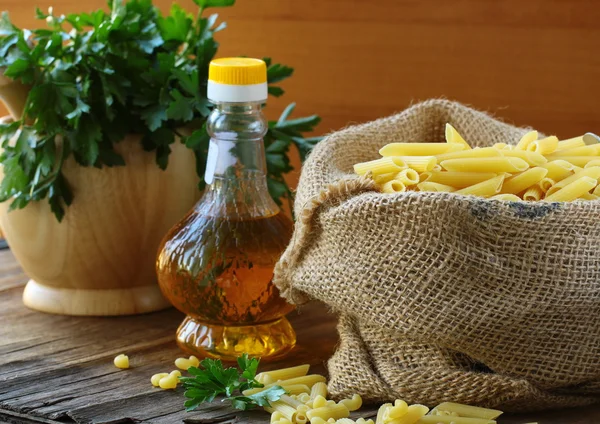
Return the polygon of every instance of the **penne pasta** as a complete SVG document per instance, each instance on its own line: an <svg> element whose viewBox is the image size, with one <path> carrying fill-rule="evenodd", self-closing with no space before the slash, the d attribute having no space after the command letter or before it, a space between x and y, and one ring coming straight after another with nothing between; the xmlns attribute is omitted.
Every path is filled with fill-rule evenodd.
<svg viewBox="0 0 600 424"><path fill-rule="evenodd" d="M442 167L438 164L436 164L432 169L432 171L441 171L442 169Z"/></svg>
<svg viewBox="0 0 600 424"><path fill-rule="evenodd" d="M453 159L471 158L492 157L500 157L503 155L499 150L492 147L488 147L484 148L477 148L473 149L441 154L436 156L438 163L444 160Z"/></svg>
<svg viewBox="0 0 600 424"><path fill-rule="evenodd" d="M386 157L375 160L354 165L354 170L356 174L360 175L364 175L370 171L373 176L390 173L396 173L409 167L403 160L397 157Z"/></svg>
<svg viewBox="0 0 600 424"><path fill-rule="evenodd" d="M270 378L271 382L282 380L288 380L288 379L307 375L309 370L310 365L305 364L298 366L263 372L256 375L256 380L261 383L265 384L265 379Z"/></svg>
<svg viewBox="0 0 600 424"><path fill-rule="evenodd" d="M522 172L529 168L528 163L522 159L518 158L504 157L484 157L482 158L448 159L440 163L442 167L449 171L474 172L494 172L498 173L509 172Z"/></svg>
<svg viewBox="0 0 600 424"><path fill-rule="evenodd" d="M380 185L392 180L398 175L398 172L391 172L393 173L389 173L378 175L377 175L372 178L374 182Z"/></svg>
<svg viewBox="0 0 600 424"><path fill-rule="evenodd" d="M437 164L437 160L435 156L401 156L397 158L405 162L407 166L419 172L431 171L436 164Z"/></svg>
<svg viewBox="0 0 600 424"><path fill-rule="evenodd" d="M599 158L595 156L558 156L560 157L549 156L550 161L551 160L560 159L569 162L575 166L581 167L585 167L588 163L593 161L597 161Z"/></svg>
<svg viewBox="0 0 600 424"><path fill-rule="evenodd" d="M596 200L600 199L600 196L596 195L598 194L588 193L583 193L585 194L581 195L579 199L576 200L585 200L587 201ZM600 186L595 187L597 188L600 187Z"/></svg>
<svg viewBox="0 0 600 424"><path fill-rule="evenodd" d="M271 407L265 407L265 410L272 413L279 412L282 417L294 422L297 412L295 408L280 400L270 402Z"/></svg>
<svg viewBox="0 0 600 424"><path fill-rule="evenodd" d="M509 157L516 157L524 160L531 166L539 166L544 164L548 162L548 160L542 154L534 152L521 150L502 150L501 152L502 156Z"/></svg>
<svg viewBox="0 0 600 424"><path fill-rule="evenodd" d="M587 168L595 166L600 166L600 157L599 159L588 162L585 166L585 168Z"/></svg>
<svg viewBox="0 0 600 424"><path fill-rule="evenodd" d="M531 168L521 173L515 175L505 180L501 189L501 193L506 194L517 194L539 182L545 177L548 172L548 170L541 167L534 167L536 168Z"/></svg>
<svg viewBox="0 0 600 424"><path fill-rule="evenodd" d="M502 194L498 194L491 197L489 198L491 199L505 201L520 201L524 200L522 199L518 196L514 194L509 194L506 193Z"/></svg>
<svg viewBox="0 0 600 424"><path fill-rule="evenodd" d="M545 193L552 187L552 186L556 184L556 183L557 182L552 179L545 177L538 183L538 185L544 194Z"/></svg>
<svg viewBox="0 0 600 424"><path fill-rule="evenodd" d="M533 142L528 145L526 150L544 155L549 154L555 151L558 145L558 138L555 136L551 136L543 139L539 140Z"/></svg>
<svg viewBox="0 0 600 424"><path fill-rule="evenodd" d="M342 404L333 405L317 408L309 410L306 414L311 423L313 419L319 417L319 418L328 419L332 418L336 419L345 418L349 417L350 412L346 406Z"/></svg>
<svg viewBox="0 0 600 424"><path fill-rule="evenodd" d="M571 163L563 160L552 160L552 161L540 166L540 167L548 170L546 177L550 178L556 181L559 181L563 179L572 174L574 167Z"/></svg>
<svg viewBox="0 0 600 424"><path fill-rule="evenodd" d="M328 392L327 386L326 384L322 382L318 382L313 385L311 390L310 393L310 398L314 400L317 396L321 396L326 399Z"/></svg>
<svg viewBox="0 0 600 424"><path fill-rule="evenodd" d="M406 186L411 186L417 184L419 181L419 173L413 169L408 169L401 171L394 177L394 181L398 181L402 183Z"/></svg>
<svg viewBox="0 0 600 424"><path fill-rule="evenodd" d="M420 191L439 192L453 192L457 190L454 187L438 183L430 182L422 182L417 185L417 187Z"/></svg>
<svg viewBox="0 0 600 424"><path fill-rule="evenodd" d="M587 144L584 141L583 136L573 138L559 141L557 147L557 151L565 150L584 146Z"/></svg>
<svg viewBox="0 0 600 424"><path fill-rule="evenodd" d="M590 167L581 170L570 176L558 182L549 189L546 194L550 195L554 193L569 184L577 180L582 177L589 177L593 178L597 180L600 179L600 167Z"/></svg>
<svg viewBox="0 0 600 424"><path fill-rule="evenodd" d="M507 148L508 144L504 143L496 143L491 147L493 147L500 150L505 149Z"/></svg>
<svg viewBox="0 0 600 424"><path fill-rule="evenodd" d="M536 131L531 131L525 134L524 134L515 147L516 150L527 150L528 146L532 143L538 139L538 132Z"/></svg>
<svg viewBox="0 0 600 424"><path fill-rule="evenodd" d="M597 179L587 176L583 176L560 189L552 194L547 196L545 200L550 201L561 201L565 202L572 201L580 197L591 190L596 187L598 183Z"/></svg>
<svg viewBox="0 0 600 424"><path fill-rule="evenodd" d="M458 189L470 186L489 179L495 177L496 173L486 172L463 172L441 171L430 171L432 172L420 174L426 176L423 181L444 184Z"/></svg>
<svg viewBox="0 0 600 424"><path fill-rule="evenodd" d="M452 144L460 144L465 149L471 149L471 147L458 132L453 126L447 123L445 129L445 134L446 142Z"/></svg>
<svg viewBox="0 0 600 424"><path fill-rule="evenodd" d="M383 193L391 194L394 193L398 193L406 191L406 187L401 181L395 180L391 180L382 185L381 189Z"/></svg>
<svg viewBox="0 0 600 424"><path fill-rule="evenodd" d="M537 201L541 200L544 195L544 193L540 187L537 184L531 187L530 187L524 192L523 196L523 200L528 201Z"/></svg>
<svg viewBox="0 0 600 424"><path fill-rule="evenodd" d="M548 156L559 158L561 156L598 156L600 153L600 144L595 144L593 145L585 146L567 149L555 152Z"/></svg>
<svg viewBox="0 0 600 424"><path fill-rule="evenodd" d="M484 419L493 420L499 417L503 412L499 410L485 408L466 405L450 402L444 402L434 408L439 411L444 411L452 413L457 413L459 417L476 418L480 418Z"/></svg>
<svg viewBox="0 0 600 424"><path fill-rule="evenodd" d="M273 423L278 421L285 417L278 411L274 411L271 415L271 417L270 422Z"/></svg>
<svg viewBox="0 0 600 424"><path fill-rule="evenodd" d="M384 157L393 156L431 156L444 153L460 151L465 149L465 147L458 143L391 143L386 145L379 150L379 154Z"/></svg>
<svg viewBox="0 0 600 424"><path fill-rule="evenodd" d="M600 185L598 186L593 190L592 194L600 196Z"/></svg>
<svg viewBox="0 0 600 424"><path fill-rule="evenodd" d="M327 401L325 397L320 395L318 395L314 398L313 403L313 408L319 408L324 407L327 405Z"/></svg>
<svg viewBox="0 0 600 424"><path fill-rule="evenodd" d="M484 197L490 197L496 194L498 194L502 186L505 177L504 175L501 175L474 185L469 187L464 188L455 192L456 194L471 195L479 196Z"/></svg>

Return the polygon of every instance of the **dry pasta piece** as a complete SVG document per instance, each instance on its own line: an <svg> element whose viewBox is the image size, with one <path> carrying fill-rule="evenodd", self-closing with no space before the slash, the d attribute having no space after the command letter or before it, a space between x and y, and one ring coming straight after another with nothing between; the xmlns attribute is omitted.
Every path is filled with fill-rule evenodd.
<svg viewBox="0 0 600 424"><path fill-rule="evenodd" d="M380 185L392 180L398 175L398 172L391 172L393 173L389 173L373 176L372 178L374 182Z"/></svg>
<svg viewBox="0 0 600 424"><path fill-rule="evenodd" d="M355 411L359 409L362 405L362 399L360 395L356 394L354 394L351 399L344 399L339 402L341 403L347 407L349 411Z"/></svg>
<svg viewBox="0 0 600 424"><path fill-rule="evenodd" d="M408 166L416 171L420 172L431 171L436 164L437 164L437 160L435 156L400 156L399 158L405 162Z"/></svg>
<svg viewBox="0 0 600 424"><path fill-rule="evenodd" d="M447 143L458 144L462 145L464 149L471 149L471 147L458 132L453 126L446 122L445 132L445 136Z"/></svg>
<svg viewBox="0 0 600 424"><path fill-rule="evenodd" d="M429 408L423 405L416 404L408 406L406 413L401 416L400 417L387 422L390 424L415 424L421 418L427 414L429 410Z"/></svg>
<svg viewBox="0 0 600 424"><path fill-rule="evenodd" d="M306 364L303 365L275 370L262 372L256 375L256 380L264 384L264 378L270 378L273 382L281 380L287 380L292 378L304 376L308 374L309 369L310 365Z"/></svg>
<svg viewBox="0 0 600 424"><path fill-rule="evenodd" d="M557 151L565 150L580 147L587 145L586 144L583 139L583 136L573 138L559 141L557 147Z"/></svg>
<svg viewBox="0 0 600 424"><path fill-rule="evenodd" d="M463 145L456 143L391 143L386 145L379 150L380 155L384 157L389 156L430 156L445 153L458 151L466 149Z"/></svg>
<svg viewBox="0 0 600 424"><path fill-rule="evenodd" d="M491 420L498 418L503 412L503 411L479 407L472 406L451 402L444 402L434 408L437 410L442 411L453 412L457 413L459 417L476 418L481 418Z"/></svg>
<svg viewBox="0 0 600 424"><path fill-rule="evenodd" d="M556 180L555 182L553 179L545 177L538 183L538 185L544 194L545 193L552 187L552 186L556 184Z"/></svg>
<svg viewBox="0 0 600 424"><path fill-rule="evenodd" d="M552 161L540 166L541 167L548 170L546 177L550 178L556 181L559 181L565 178L571 174L574 168L572 164L566 161L562 160L552 160Z"/></svg>
<svg viewBox="0 0 600 424"><path fill-rule="evenodd" d="M593 190L592 194L600 196L600 185L598 186Z"/></svg>
<svg viewBox="0 0 600 424"><path fill-rule="evenodd" d="M588 162L585 166L585 168L587 168L595 166L600 166L600 159L599 159Z"/></svg>
<svg viewBox="0 0 600 424"><path fill-rule="evenodd" d="M533 152L539 153L543 155L549 154L555 151L558 145L558 138L555 136L551 136L540 140L535 141L531 143L527 146L527 150Z"/></svg>
<svg viewBox="0 0 600 424"><path fill-rule="evenodd" d="M319 417L315 417L309 422L312 424L324 424L328 422L324 419Z"/></svg>
<svg viewBox="0 0 600 424"><path fill-rule="evenodd" d="M470 418L450 416L429 415L425 415L418 420L415 424L496 424L496 420L492 420L477 418Z"/></svg>
<svg viewBox="0 0 600 424"><path fill-rule="evenodd" d="M598 157L594 156L560 156L559 158L579 167L584 167L590 162L599 160L598 159ZM553 157L552 157L552 159L557 159Z"/></svg>
<svg viewBox="0 0 600 424"><path fill-rule="evenodd" d="M395 180L391 180L382 185L381 189L383 193L391 194L392 193L397 193L406 191L406 187L401 181Z"/></svg>
<svg viewBox="0 0 600 424"><path fill-rule="evenodd" d="M544 195L544 192L537 184L533 186L528 188L523 194L523 199L526 201L537 201L541 200Z"/></svg>
<svg viewBox="0 0 600 424"><path fill-rule="evenodd" d="M496 194L498 194L502 186L505 177L504 175L500 175L493 178L463 189L459 190L455 192L456 194L471 195L479 196L484 197L490 197Z"/></svg>
<svg viewBox="0 0 600 424"><path fill-rule="evenodd" d="M338 419L336 422L336 424L355 424L357 423L353 420L348 418L341 418L343 419Z"/></svg>
<svg viewBox="0 0 600 424"><path fill-rule="evenodd" d="M495 172L499 173L508 172L512 173L524 171L530 167L527 162L520 158L500 157L485 157L483 158L450 159L441 162L442 167L449 171L474 172Z"/></svg>
<svg viewBox="0 0 600 424"><path fill-rule="evenodd" d="M567 185L575 181L584 176L593 178L597 180L600 178L600 167L590 167L579 171L572 175L558 182L547 191L547 195L551 195Z"/></svg>
<svg viewBox="0 0 600 424"><path fill-rule="evenodd" d="M436 155L438 163L445 160L454 159L470 158L493 157L502 157L501 151L492 147L487 147L485 148L478 148L467 150Z"/></svg>
<svg viewBox="0 0 600 424"><path fill-rule="evenodd" d="M169 375L168 373L158 373L151 376L151 384L155 387L159 387L159 381L163 378Z"/></svg>
<svg viewBox="0 0 600 424"><path fill-rule="evenodd" d="M529 145L530 144L534 142L538 139L538 132L536 131L530 131L522 136L522 137L515 147L515 149L520 150L527 150L527 149Z"/></svg>
<svg viewBox="0 0 600 424"><path fill-rule="evenodd" d="M500 150L506 149L508 145L507 143L496 143L491 147L493 147Z"/></svg>
<svg viewBox="0 0 600 424"><path fill-rule="evenodd" d="M323 407L327 405L327 401L325 397L320 395L319 395L315 397L313 401L313 408L319 408Z"/></svg>
<svg viewBox="0 0 600 424"><path fill-rule="evenodd" d="M285 418L294 423L297 412L295 408L280 400L270 402L271 407L265 407L264 409L269 412L273 413L278 412Z"/></svg>
<svg viewBox="0 0 600 424"><path fill-rule="evenodd" d="M356 174L360 175L364 175L370 171L373 176L390 173L395 173L407 168L407 164L399 157L387 157L361 163L354 165L354 170Z"/></svg>
<svg viewBox="0 0 600 424"><path fill-rule="evenodd" d="M404 400L399 399L395 401L394 405L387 409L384 416L384 421L393 420L399 418L405 415L408 411L408 405Z"/></svg>
<svg viewBox="0 0 600 424"><path fill-rule="evenodd" d="M501 193L510 194L516 194L541 181L547 174L548 170L541 167L534 167L536 168L531 168L523 172L506 179L501 189Z"/></svg>
<svg viewBox="0 0 600 424"><path fill-rule="evenodd" d="M572 201L580 197L591 190L598 185L598 180L591 177L584 176L569 184L565 186L559 190L548 196L547 196L545 200L550 201L561 201L565 202Z"/></svg>
<svg viewBox="0 0 600 424"><path fill-rule="evenodd" d="M457 189L453 187L448 185L426 181L418 184L417 187L419 191L434 192L453 192Z"/></svg>
<svg viewBox="0 0 600 424"><path fill-rule="evenodd" d="M268 377L274 382L281 380L287 380L292 378L299 377L307 375L310 367L311 366L307 364L303 364L298 366L262 372L256 375L256 380L264 384L263 380Z"/></svg>
<svg viewBox="0 0 600 424"><path fill-rule="evenodd" d="M336 405L327 406L313 409L308 411L306 414L309 420L312 422L313 418L318 417L325 419L329 419L332 418L336 419L345 418L349 417L350 412L346 406L342 404L334 404Z"/></svg>
<svg viewBox="0 0 600 424"><path fill-rule="evenodd" d="M388 409L392 407L392 403L386 403L382 405L381 405L379 409L375 420L376 424L383 424L384 422L384 415L385 417L388 410Z"/></svg>
<svg viewBox="0 0 600 424"><path fill-rule="evenodd" d="M432 171L442 171L442 169L441 165L437 164L432 168Z"/></svg>
<svg viewBox="0 0 600 424"><path fill-rule="evenodd" d="M467 187L489 179L495 177L496 173L486 172L463 172L441 171L430 171L432 172L420 174L425 176L423 181L444 184L458 189Z"/></svg>
<svg viewBox="0 0 600 424"><path fill-rule="evenodd" d="M596 200L600 199L600 196L596 195L598 194L588 193L583 193L585 194L581 195L579 199L575 199L578 200L585 200L587 201ZM600 186L595 187L597 188L600 187Z"/></svg>
<svg viewBox="0 0 600 424"><path fill-rule="evenodd" d="M417 184L419 181L419 173L413 169L407 169L399 172L393 179L402 183L406 186L411 186Z"/></svg>
<svg viewBox="0 0 600 424"><path fill-rule="evenodd" d="M271 415L270 422L273 423L278 421L283 418L286 418L278 411L274 411Z"/></svg>
<svg viewBox="0 0 600 424"><path fill-rule="evenodd" d="M553 158L558 158L562 156L587 156L589 155L594 156L598 156L600 153L600 144L596 144L592 145L572 148L559 151L555 152L549 156Z"/></svg>
<svg viewBox="0 0 600 424"><path fill-rule="evenodd" d="M549 161L542 154L530 151L516 150L505 150L501 151L502 156L509 157L516 157L520 158L524 160L531 166L539 166L544 164Z"/></svg>
<svg viewBox="0 0 600 424"><path fill-rule="evenodd" d="M522 199L518 196L514 194L502 193L504 194L498 194L491 197L489 198L491 199L503 201L521 201Z"/></svg>
<svg viewBox="0 0 600 424"><path fill-rule="evenodd" d="M128 369L130 365L128 356L124 354L120 354L114 358L113 362L116 367L120 369Z"/></svg>
<svg viewBox="0 0 600 424"><path fill-rule="evenodd" d="M328 392L327 385L324 383L320 382L313 385L311 390L310 393L310 398L314 400L317 396L321 396L326 399Z"/></svg>

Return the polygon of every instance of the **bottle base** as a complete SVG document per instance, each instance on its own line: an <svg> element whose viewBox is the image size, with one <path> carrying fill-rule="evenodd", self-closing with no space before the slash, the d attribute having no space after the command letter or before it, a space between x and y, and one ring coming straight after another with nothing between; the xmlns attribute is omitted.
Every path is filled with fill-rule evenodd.
<svg viewBox="0 0 600 424"><path fill-rule="evenodd" d="M252 357L259 357L266 359L280 357L292 350L296 343L296 334L287 318L283 317L275 321L260 324L243 326L224 326L204 323L191 317L187 316L177 330L177 344L185 351L196 356L216 358L226 361L234 361L245 352Z"/></svg>

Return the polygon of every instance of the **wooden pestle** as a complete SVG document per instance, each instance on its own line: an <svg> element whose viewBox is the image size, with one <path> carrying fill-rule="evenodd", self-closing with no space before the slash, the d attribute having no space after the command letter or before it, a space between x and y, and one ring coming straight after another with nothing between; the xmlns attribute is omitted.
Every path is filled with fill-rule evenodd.
<svg viewBox="0 0 600 424"><path fill-rule="evenodd" d="M4 75L3 71L0 71L0 100L7 108L14 121L21 119L27 98L31 87L23 84L20 81L11 79L5 76Z"/></svg>

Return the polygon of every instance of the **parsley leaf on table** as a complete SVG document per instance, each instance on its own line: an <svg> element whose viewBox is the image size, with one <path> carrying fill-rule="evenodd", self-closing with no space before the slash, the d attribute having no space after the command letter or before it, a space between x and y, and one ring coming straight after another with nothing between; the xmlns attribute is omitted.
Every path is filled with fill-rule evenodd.
<svg viewBox="0 0 600 424"><path fill-rule="evenodd" d="M167 168L172 144L179 138L195 155L200 189L204 187L203 177L209 142L205 122L213 107L206 97L208 68L219 47L213 35L226 27L224 23L217 24L218 15L203 16L203 11L208 8L232 6L236 0L193 0L199 7L196 17L175 3L166 16L148 0L111 0L108 13L102 10L64 15L36 11L36 18L46 21L47 27L31 31L18 28L12 24L6 11L0 17L0 72L30 88L23 115L15 124L0 124L1 163L6 176L0 185L0 201L11 201L10 209L23 208L30 202L47 199L58 220L62 219L72 199L71 188L62 173L63 162L73 157L80 166L124 166L126 161L113 149L127 134L141 134L143 149L155 152L157 167ZM320 119L316 116L287 119L295 106L291 104L278 121L270 122L266 137L268 186L271 195L280 205L283 198L291 201L292 193L283 176L292 170L289 158L289 147L296 146L302 159L320 138L305 138L304 133L313 132ZM285 91L276 85L293 75L293 69L265 58L270 95L281 96Z"/></svg>
<svg viewBox="0 0 600 424"><path fill-rule="evenodd" d="M192 367L187 370L193 377L179 377L185 389L184 395L189 399L185 402L186 411L192 411L203 403L212 401L218 396L224 396L223 401L229 401L234 409L247 410L259 406L269 406L270 402L278 400L287 391L276 385L255 394L244 396L241 392L254 388L265 387L255 379L260 359L251 358L245 353L237 360L239 368L233 367L225 368L220 360L210 359L205 359L201 362L199 367ZM237 391L241 395L234 395Z"/></svg>

